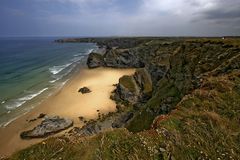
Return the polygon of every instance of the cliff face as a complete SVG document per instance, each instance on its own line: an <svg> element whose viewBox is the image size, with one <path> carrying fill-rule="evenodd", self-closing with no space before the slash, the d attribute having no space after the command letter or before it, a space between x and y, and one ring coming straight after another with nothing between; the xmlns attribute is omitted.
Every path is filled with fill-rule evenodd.
<svg viewBox="0 0 240 160"><path fill-rule="evenodd" d="M145 105L145 109L139 113L139 116L136 116L136 124L133 119L133 124L128 127L132 131L140 131L143 129L147 129L152 124L153 118L157 115L164 113L169 113L171 110L176 108L177 103L179 103L184 96L192 92L200 87L204 78L208 77L212 75L217 76L221 76L229 73L240 68L238 59L240 50L239 51L239 47L227 47L221 44L214 42L199 42L191 41L178 44L173 44L168 47L171 53L168 57L165 56L161 57L162 47L155 51L152 57L148 57L146 61L150 61L149 68L153 65L157 64L155 57L159 57L161 66L165 66L166 69L161 72L165 71L165 75L159 79L155 88L153 95ZM144 121L145 125L141 123L144 128L137 127L132 128L131 126L135 126L139 119L144 113L148 119ZM152 72L153 78L156 73ZM166 64L161 63L162 60ZM164 49L165 53L167 51ZM174 48L174 51L171 50ZM157 55L157 53L161 53Z"/></svg>
<svg viewBox="0 0 240 160"><path fill-rule="evenodd" d="M62 157L63 159L70 156L74 159L173 159L239 159L240 155L240 131L239 127L240 111L240 39L221 40L215 39L195 39L191 40L167 39L163 40L157 39L151 39L135 45L124 50L120 49L111 49L100 58L101 62L99 66L122 67L139 67L134 75L122 77L117 85L112 97L117 102L118 112L101 121L103 122L110 117L112 124L112 128L120 128L109 131L101 132L90 138L82 139L77 136L57 138L51 139L47 141L47 147L44 147L40 144L20 152L13 156L13 159L18 157L37 159L43 156L52 157L48 155L50 149L58 150L54 148L64 147L63 151L56 156L56 158ZM141 61L142 66L134 66L137 59ZM62 139L67 142L61 144ZM119 60L121 56L125 60ZM30 154L32 151L37 154ZM69 139L72 143L68 143Z"/></svg>
<svg viewBox="0 0 240 160"><path fill-rule="evenodd" d="M87 64L89 68L96 68L102 66L104 66L104 60L103 56L97 53L90 53L87 60Z"/></svg>
<svg viewBox="0 0 240 160"><path fill-rule="evenodd" d="M144 63L139 59L140 58L128 50L126 49L110 49L112 50L107 50L105 54L103 55L95 53L91 53L88 58L87 63L87 64L89 68L104 67L123 68L128 68L130 67L135 68L139 68L144 67Z"/></svg>
<svg viewBox="0 0 240 160"><path fill-rule="evenodd" d="M152 82L151 77L147 70L144 68L140 68L142 69L137 69L134 75L130 76L124 76L119 79L119 82L114 93L113 99L116 101L126 101L132 104L135 104L141 102L145 102L151 97L152 93Z"/></svg>

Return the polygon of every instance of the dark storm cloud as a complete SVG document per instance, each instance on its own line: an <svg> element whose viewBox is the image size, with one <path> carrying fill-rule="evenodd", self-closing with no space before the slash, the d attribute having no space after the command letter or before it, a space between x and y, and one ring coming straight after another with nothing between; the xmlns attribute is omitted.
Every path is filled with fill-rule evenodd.
<svg viewBox="0 0 240 160"><path fill-rule="evenodd" d="M235 10L227 11L216 9L218 10L213 10L207 11L204 13L203 14L205 18L210 19L227 19L232 18L230 19L240 18L240 7L239 10Z"/></svg>
<svg viewBox="0 0 240 160"><path fill-rule="evenodd" d="M203 17L207 19L231 19L240 18L240 2L233 3L233 1L229 0L231 1L218 1L218 2L215 7L211 9L205 10L202 13Z"/></svg>
<svg viewBox="0 0 240 160"><path fill-rule="evenodd" d="M42 35L89 36L134 35L174 36L207 36L230 35L240 35L239 25L240 23L240 0L20 0L0 0L0 17L1 21L0 30L0 36L15 35Z"/></svg>

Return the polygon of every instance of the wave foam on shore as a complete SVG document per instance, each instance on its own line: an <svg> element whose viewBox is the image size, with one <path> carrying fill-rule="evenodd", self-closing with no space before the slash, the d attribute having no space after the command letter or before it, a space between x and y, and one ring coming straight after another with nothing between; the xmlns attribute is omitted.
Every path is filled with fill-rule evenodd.
<svg viewBox="0 0 240 160"><path fill-rule="evenodd" d="M9 102L9 104L6 104L5 107L6 109L11 110L17 108L21 106L28 101L31 100L41 94L49 88L45 88L35 93L30 94L12 101L13 102Z"/></svg>
<svg viewBox="0 0 240 160"><path fill-rule="evenodd" d="M51 73L55 75L59 73L66 68L72 64L73 63L67 63L67 64L56 66L50 67L49 70Z"/></svg>

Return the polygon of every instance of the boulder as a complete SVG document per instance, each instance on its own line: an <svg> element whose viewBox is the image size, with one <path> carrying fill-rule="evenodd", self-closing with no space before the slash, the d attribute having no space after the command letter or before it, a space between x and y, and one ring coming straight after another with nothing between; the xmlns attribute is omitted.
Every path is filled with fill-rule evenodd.
<svg viewBox="0 0 240 160"><path fill-rule="evenodd" d="M91 91L89 88L85 87L81 88L77 91L80 92L83 94L90 93Z"/></svg>
<svg viewBox="0 0 240 160"><path fill-rule="evenodd" d="M95 53L91 52L93 53L90 53L87 60L87 64L89 68L95 68L99 67L104 66L104 62L103 57L101 54Z"/></svg>
<svg viewBox="0 0 240 160"><path fill-rule="evenodd" d="M73 125L73 121L69 119L63 118L58 117L60 116L54 116L56 117L52 117L46 118L37 126L31 130L25 131L20 134L20 137L23 139L37 138L41 138L46 137L52 134L59 132L68 128L72 126Z"/></svg>
<svg viewBox="0 0 240 160"><path fill-rule="evenodd" d="M138 97L140 93L140 89L135 80L133 76L128 76L126 75L122 77L119 80L119 84L117 86L115 93L116 96L114 97L117 99L124 100L132 103L136 103L138 101Z"/></svg>
<svg viewBox="0 0 240 160"><path fill-rule="evenodd" d="M114 100L119 101L124 100L122 101L127 101L133 104L137 104L136 103L148 100L151 97L152 93L152 82L151 77L147 70L144 68L139 68L141 69L137 69L134 75L128 76L124 76L119 79L119 82L114 93L116 93L112 96Z"/></svg>

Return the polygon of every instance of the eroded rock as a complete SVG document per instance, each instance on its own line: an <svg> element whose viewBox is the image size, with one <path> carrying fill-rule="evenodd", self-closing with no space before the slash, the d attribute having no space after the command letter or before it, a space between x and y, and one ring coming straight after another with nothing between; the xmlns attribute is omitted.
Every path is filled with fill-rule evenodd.
<svg viewBox="0 0 240 160"><path fill-rule="evenodd" d="M114 93L113 99L117 100L118 101L120 100L127 101L133 104L143 101L144 101L150 98L152 94L152 82L151 77L147 70L144 68L139 68L141 69L137 69L134 75L130 76L124 76L119 79L119 82L116 89Z"/></svg>
<svg viewBox="0 0 240 160"><path fill-rule="evenodd" d="M87 63L88 67L91 68L104 67L123 68L127 68L131 67L138 68L144 67L144 63L141 61L139 57L138 57L133 53L128 50L124 49L110 49L103 55L96 53L91 53L88 58Z"/></svg>
<svg viewBox="0 0 240 160"><path fill-rule="evenodd" d="M109 67L122 68L127 68L132 67L137 68L144 67L144 63L133 53L128 50L116 49L112 49L104 55L104 58L105 66Z"/></svg>
<svg viewBox="0 0 240 160"><path fill-rule="evenodd" d="M129 113L124 114L117 119L112 123L112 127L115 128L119 128L124 126L134 115L132 112L127 112Z"/></svg>
<svg viewBox="0 0 240 160"><path fill-rule="evenodd" d="M58 117L60 116L54 116L56 117L52 117L46 118L37 126L31 130L25 131L20 134L20 137L23 139L37 138L41 138L46 137L52 134L59 132L68 128L72 126L73 125L73 121L69 119L63 118Z"/></svg>
<svg viewBox="0 0 240 160"><path fill-rule="evenodd" d="M94 52L90 53L87 60L87 64L89 68L95 68L99 67L104 66L104 60L102 55L97 53L92 53Z"/></svg>
<svg viewBox="0 0 240 160"><path fill-rule="evenodd" d="M119 84L117 86L117 90L116 88L115 94L117 98L117 99L129 101L128 102L134 103L138 101L138 97L140 94L140 89L135 80L133 76L124 76L119 79Z"/></svg>

